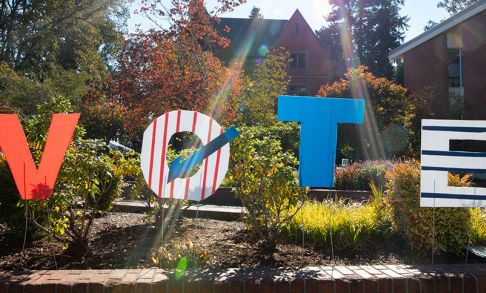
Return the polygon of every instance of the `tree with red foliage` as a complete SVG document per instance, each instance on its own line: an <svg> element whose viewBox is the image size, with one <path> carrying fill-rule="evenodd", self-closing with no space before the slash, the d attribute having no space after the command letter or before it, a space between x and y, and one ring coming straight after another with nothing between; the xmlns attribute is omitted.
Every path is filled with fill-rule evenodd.
<svg viewBox="0 0 486 293"><path fill-rule="evenodd" d="M382 159L401 156L409 152L410 137L414 134L411 128L414 117L415 104L404 87L385 78L373 75L366 66L360 66L356 68L349 68L344 77L338 81L321 86L318 95L324 97L342 97L365 98L366 102L366 112L364 125L340 125L340 134L338 140L340 150L351 147L355 152L355 156L350 159Z"/></svg>
<svg viewBox="0 0 486 293"><path fill-rule="evenodd" d="M144 1L141 11L157 24L156 16L169 19L170 26L166 28L160 26L160 30L151 30L145 33L139 32L126 39L120 62L119 71L110 90L112 97L128 109L124 124L134 146L140 144L142 131L153 119L168 111L179 109L196 110L211 116L223 124L234 119L238 106L236 100L241 90L241 78L242 72L240 68L225 68L209 49L214 46L226 46L228 41L217 34L212 24L217 18L214 13L221 13L231 9L243 1L229 0L219 0L220 7L211 13L207 11L203 0L182 1L172 0L171 9L165 7L161 1Z"/></svg>

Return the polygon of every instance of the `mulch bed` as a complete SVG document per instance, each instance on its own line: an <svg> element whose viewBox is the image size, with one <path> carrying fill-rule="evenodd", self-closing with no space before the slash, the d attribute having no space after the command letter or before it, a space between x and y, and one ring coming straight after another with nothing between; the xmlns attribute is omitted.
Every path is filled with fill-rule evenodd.
<svg viewBox="0 0 486 293"><path fill-rule="evenodd" d="M409 252L403 242L398 239L391 239L385 243L373 243L364 247L341 251L337 250L333 261L330 248L317 248L307 243L301 244L280 242L272 259L264 258L260 252L256 241L245 228L242 222L234 221L230 222L216 220L183 218L178 221L170 241L176 242L189 239L198 247L208 252L209 258L207 265L211 267L243 267L248 268L262 266L284 266L297 267L327 265L403 264L430 264L430 255L419 258ZM47 238L36 240L26 244L26 249L22 249L22 239L13 238L5 226L0 226L0 270L41 269L103 269L126 268L149 268L154 266L151 256L153 249L157 249L156 240L157 228L144 215L132 213L108 213L104 216L96 219L90 237L90 251L84 256L71 256L63 254L64 248L61 243ZM464 256L441 255L435 258L435 263L464 263ZM468 263L481 262L484 260L470 255Z"/></svg>

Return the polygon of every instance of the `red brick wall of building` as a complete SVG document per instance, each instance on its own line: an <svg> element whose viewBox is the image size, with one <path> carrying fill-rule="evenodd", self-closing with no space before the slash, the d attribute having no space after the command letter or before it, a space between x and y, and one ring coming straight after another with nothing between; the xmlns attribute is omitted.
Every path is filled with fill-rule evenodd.
<svg viewBox="0 0 486 293"><path fill-rule="evenodd" d="M330 70L328 53L327 50L321 47L314 33L305 20L299 11L296 11L287 24L278 39L276 47L283 47L290 52L305 52L308 57L306 68L288 68L288 72L291 77L291 84L300 85L306 85L308 88L308 95L315 95L321 86L329 81L329 74Z"/></svg>
<svg viewBox="0 0 486 293"><path fill-rule="evenodd" d="M449 108L449 100L447 62L447 32L445 32L404 53L404 82L407 89L412 92L416 92L427 87L431 87L435 88L432 111L436 113L435 118L448 118ZM486 10L453 27L449 31L457 31L462 36L464 103L464 119L473 120L477 119L486 120L486 109L485 105L486 97Z"/></svg>
<svg viewBox="0 0 486 293"><path fill-rule="evenodd" d="M464 119L472 120L477 119L486 120L486 10L459 25L459 30L462 36L463 43L464 95L464 101L465 111Z"/></svg>
<svg viewBox="0 0 486 293"><path fill-rule="evenodd" d="M448 94L447 73L447 40L445 34L442 34L410 50L404 54L404 79L405 87L411 92L415 92L420 91L426 88L433 88L432 109L436 116L443 118L448 116L449 110Z"/></svg>

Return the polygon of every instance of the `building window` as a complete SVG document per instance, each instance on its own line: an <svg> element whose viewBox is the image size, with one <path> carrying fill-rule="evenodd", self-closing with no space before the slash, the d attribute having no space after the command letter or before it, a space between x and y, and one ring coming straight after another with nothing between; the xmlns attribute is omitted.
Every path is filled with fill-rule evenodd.
<svg viewBox="0 0 486 293"><path fill-rule="evenodd" d="M290 67L293 68L306 68L308 60L307 59L307 54L305 53L291 53L291 58Z"/></svg>
<svg viewBox="0 0 486 293"><path fill-rule="evenodd" d="M463 88L463 62L462 49L458 48L448 49L447 59L448 69L448 80L449 88Z"/></svg>
<svg viewBox="0 0 486 293"><path fill-rule="evenodd" d="M449 98L449 103L450 117L453 119L463 119L464 107L464 90L463 67L463 57L461 48L449 48L447 51L447 59Z"/></svg>
<svg viewBox="0 0 486 293"><path fill-rule="evenodd" d="M300 25L298 24L296 24L295 29L296 34L299 34L300 30Z"/></svg>
<svg viewBox="0 0 486 293"><path fill-rule="evenodd" d="M288 95L297 96L307 96L308 92L307 86L305 85L289 85L287 92Z"/></svg>

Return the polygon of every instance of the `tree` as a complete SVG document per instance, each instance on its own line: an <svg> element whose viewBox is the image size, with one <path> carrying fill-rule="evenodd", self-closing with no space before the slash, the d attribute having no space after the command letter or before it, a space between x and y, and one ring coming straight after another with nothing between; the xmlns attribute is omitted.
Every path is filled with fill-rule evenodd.
<svg viewBox="0 0 486 293"><path fill-rule="evenodd" d="M107 140L115 137L106 132L107 129L112 129L108 115L101 115L97 117L86 115L91 110L104 109L106 114L112 113L114 103L107 103L106 99L93 99L94 93L106 91L110 79L110 75L117 66L117 60L122 44L122 32L128 13L125 1L119 0L72 0L66 1L56 0L46 1L0 0L0 93L0 105L2 111L15 112L27 117L35 114L37 106L50 99L62 96L68 99L73 107L74 111L83 113L80 123L89 125L90 135ZM96 102L96 106L84 102ZM90 98L86 99L85 94L89 94ZM99 96L107 96L105 92Z"/></svg>
<svg viewBox="0 0 486 293"><path fill-rule="evenodd" d="M358 159L383 159L387 156L394 156L403 154L408 151L410 131L415 108L413 99L407 94L407 90L402 86L382 77L377 77L368 71L366 67L362 66L354 69L350 69L345 73L345 78L330 84L321 86L318 95L325 97L341 97L366 98L366 112L364 124L360 126L354 125L345 125L340 128L339 143L340 147L351 145L358 154Z"/></svg>
<svg viewBox="0 0 486 293"><path fill-rule="evenodd" d="M134 148L141 145L141 133L152 120L168 111L179 109L188 109L202 112L211 116L224 124L234 119L239 106L235 101L241 89L241 71L239 67L225 68L210 50L215 46L226 46L229 42L215 31L212 22L217 20L211 13L207 12L204 1L196 0L187 2L173 0L171 9L166 9L162 2L154 1L160 5L151 6L147 1L142 2L147 6L143 11L155 22L158 14L168 18L171 25L168 29L161 26L159 30L152 30L146 33L140 32L131 36L126 40L120 59L119 71L109 91L111 98L117 101L128 110L125 125ZM219 0L221 7L215 11L226 11L240 1Z"/></svg>
<svg viewBox="0 0 486 293"><path fill-rule="evenodd" d="M439 23L431 20L428 20L427 24L425 25L423 29L425 30L423 31L426 31L432 28L438 24Z"/></svg>
<svg viewBox="0 0 486 293"><path fill-rule="evenodd" d="M403 0L375 0L371 1L351 0L331 0L330 3L333 7L333 9L327 18L330 23L327 27L322 28L317 34L323 45L331 50L331 56L337 57L338 64L333 68L337 70L350 67L355 67L361 64L366 65L374 75L391 79L393 76L393 68L388 59L388 54L390 50L400 45L404 38L404 33L407 27L408 17L399 15L400 7L404 4Z"/></svg>
<svg viewBox="0 0 486 293"><path fill-rule="evenodd" d="M133 37L127 45L120 62L120 71L110 90L113 98L126 108L125 127L132 140L133 146L139 146L141 142L141 134L149 123L155 118L169 111L180 109L188 109L203 112L222 122L234 119L238 106L234 101L240 92L240 77L241 71L237 69L229 69L222 66L220 61L210 53L191 46L192 42L182 37L173 41L153 32Z"/></svg>
<svg viewBox="0 0 486 293"><path fill-rule="evenodd" d="M249 17L251 19L263 19L264 17L260 12L260 8L254 6L251 11Z"/></svg>
<svg viewBox="0 0 486 293"><path fill-rule="evenodd" d="M37 106L51 98L62 96L66 97L77 111L80 109L82 96L88 91L87 81L89 77L86 73L82 72L68 71L57 68L53 68L48 76L41 82L36 81L28 77L21 75L6 64L0 62L0 104L6 109L8 108L22 115L27 116L35 114Z"/></svg>
<svg viewBox="0 0 486 293"><path fill-rule="evenodd" d="M348 39L343 39L341 36L342 32L341 29L342 25L338 23L332 23L328 26L322 28L318 31L316 33L321 44L326 48L329 53L331 69L330 70L330 81L338 80L346 71L346 66L349 66L351 58L347 53L351 53L351 50L346 50L346 57L343 48L344 44L341 42ZM345 43L349 46L349 41ZM349 62L345 62L346 59Z"/></svg>
<svg viewBox="0 0 486 293"><path fill-rule="evenodd" d="M217 5L210 10L207 9L205 1L201 0L188 0L184 1L178 0L171 0L169 4L162 0L141 0L142 7L139 12L145 14L147 18L153 22L157 28L155 31L174 40L179 36L188 35L193 42L193 46L197 47L201 47L206 50L212 50L216 46L227 47L229 44L229 40L218 33L212 24L220 21L218 15L231 11L237 6L245 2L247 0L216 0Z"/></svg>
<svg viewBox="0 0 486 293"><path fill-rule="evenodd" d="M438 2L437 7L439 8L443 8L451 15L455 14L463 10L469 6L479 1L477 0L442 0ZM426 26L424 27L424 31L427 31L441 22L445 20L443 18L442 20L438 22L430 20L428 21Z"/></svg>
<svg viewBox="0 0 486 293"><path fill-rule="evenodd" d="M87 72L92 80L100 80L107 77L107 64L117 52L117 48L120 44L120 30L126 18L127 12L124 2L120 0L96 0L64 1L60 0L46 1L4 0L0 2L0 62L4 62L17 71L28 74L32 77L42 80L47 76L53 67L59 66L63 69Z"/></svg>
<svg viewBox="0 0 486 293"><path fill-rule="evenodd" d="M276 120L275 112L278 96L285 94L290 79L287 73L287 67L290 57L288 53L281 48L278 48L272 51L264 59L262 64L258 65L247 83L247 87L243 91L241 97L241 114L239 118L243 124L250 125L257 125L268 126L274 124Z"/></svg>
<svg viewBox="0 0 486 293"><path fill-rule="evenodd" d="M477 0L441 0L437 5L437 7L446 9L447 12L451 15L455 14L475 3L479 1Z"/></svg>

